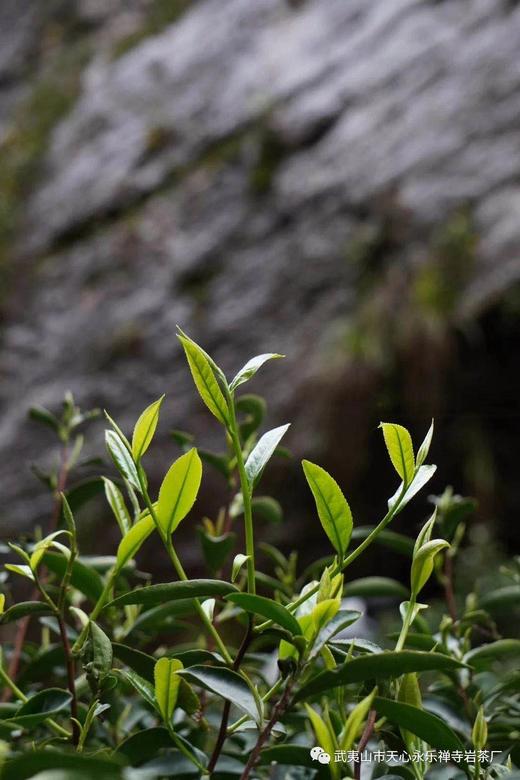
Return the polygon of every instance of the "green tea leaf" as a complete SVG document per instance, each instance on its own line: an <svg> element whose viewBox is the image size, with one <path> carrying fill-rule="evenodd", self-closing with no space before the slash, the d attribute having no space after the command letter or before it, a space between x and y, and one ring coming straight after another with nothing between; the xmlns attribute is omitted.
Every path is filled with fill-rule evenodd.
<svg viewBox="0 0 520 780"><path fill-rule="evenodd" d="M507 638L499 640L473 649L466 653L464 657L464 661L472 666L479 668L485 667L494 661L502 659L509 656L516 657L520 657L520 639Z"/></svg>
<svg viewBox="0 0 520 780"><path fill-rule="evenodd" d="M151 404L142 412L135 425L132 438L132 452L135 462L138 462L146 452L152 440L156 430L161 406L165 396L164 395Z"/></svg>
<svg viewBox="0 0 520 780"><path fill-rule="evenodd" d="M371 708L373 703L377 688L374 688L372 692L358 703L354 708L348 717L339 738L340 749L347 751L352 750L355 741L358 735L361 730Z"/></svg>
<svg viewBox="0 0 520 780"><path fill-rule="evenodd" d="M96 623L91 621L90 624L90 634L92 645L93 666L100 676L108 674L112 667L113 656L112 645L109 639L105 633Z"/></svg>
<svg viewBox="0 0 520 780"><path fill-rule="evenodd" d="M409 592L401 583L393 579L385 577L373 576L358 579L347 583L345 587L345 597L351 597L355 596L362 597L389 597L396 598L400 600L409 598Z"/></svg>
<svg viewBox="0 0 520 780"><path fill-rule="evenodd" d="M282 605L266 597L245 593L235 593L226 596L226 600L231 602L237 605L245 611L260 615L265 618L271 620L284 628L293 635L298 635L303 632L296 618Z"/></svg>
<svg viewBox="0 0 520 780"><path fill-rule="evenodd" d="M503 610L520 603L520 584L503 587L483 594L479 596L479 604L483 609L490 610Z"/></svg>
<svg viewBox="0 0 520 780"><path fill-rule="evenodd" d="M411 437L407 429L400 425L391 423L382 423L380 425L391 461L395 469L403 481L405 485L409 485L414 476L415 468L415 462L412 442Z"/></svg>
<svg viewBox="0 0 520 780"><path fill-rule="evenodd" d="M464 747L461 741L448 725L439 717L423 709L401 702L394 701L376 696L373 703L379 717L384 716L400 727L422 739L433 748L440 750L459 751L464 751Z"/></svg>
<svg viewBox="0 0 520 780"><path fill-rule="evenodd" d="M307 481L314 497L319 518L325 532L337 552L343 557L348 547L352 532L353 522L352 515L349 505L337 483L323 468L306 460L301 462Z"/></svg>
<svg viewBox="0 0 520 780"><path fill-rule="evenodd" d="M227 426L229 421L229 414L227 404L212 367L204 351L190 339L182 335L177 335L185 351L189 366L194 382L201 397L208 408L212 413L223 425Z"/></svg>
<svg viewBox="0 0 520 780"><path fill-rule="evenodd" d="M147 703L151 707L155 710L158 708L153 685L140 675L132 670L128 670L119 670L118 674L131 685L134 689Z"/></svg>
<svg viewBox="0 0 520 780"><path fill-rule="evenodd" d="M251 379L261 367L264 363L272 359L276 359L284 357L283 355L272 353L266 353L257 356L249 360L236 375L231 382L229 387L231 391L235 391L237 387Z"/></svg>
<svg viewBox="0 0 520 780"><path fill-rule="evenodd" d="M4 764L2 771L2 780L27 780L45 772L47 778L53 776L62 779L65 772L68 778L75 772L80 773L81 780L88 778L97 778L101 780L121 780L122 767L120 761L113 757L85 756L76 752L60 752L47 746L45 749L36 749L17 755Z"/></svg>
<svg viewBox="0 0 520 780"><path fill-rule="evenodd" d="M416 466L419 467L424 463L429 453L434 431L434 420L432 420L431 424L425 437L425 438L419 448L416 459Z"/></svg>
<svg viewBox="0 0 520 780"><path fill-rule="evenodd" d="M172 742L168 731L162 727L153 727L136 732L126 739L116 748L116 752L126 757L132 766L140 765L150 759L155 758L161 749L171 747Z"/></svg>
<svg viewBox="0 0 520 780"><path fill-rule="evenodd" d="M400 497L399 506L395 513L397 514L402 511L404 508L419 491L431 480L437 469L436 465L423 465L418 468L415 476L412 481L405 490L403 482L399 487L394 494L388 501L388 508L392 509Z"/></svg>
<svg viewBox="0 0 520 780"><path fill-rule="evenodd" d="M255 698L249 686L241 675L227 668L221 667L199 666L193 666L188 669L185 669L178 673L193 683L202 687L231 702L258 723L262 718L262 713L259 712Z"/></svg>
<svg viewBox="0 0 520 780"><path fill-rule="evenodd" d="M36 601L29 601L25 602L20 602L12 606L0 615L0 624L6 624L20 619L29 615L33 615L46 616L54 614L50 607L44 603Z"/></svg>
<svg viewBox="0 0 520 780"><path fill-rule="evenodd" d="M191 509L196 499L202 478L202 464L196 449L192 448L185 454L179 457L172 465L165 476L160 488L156 512L159 524L165 535L173 532Z"/></svg>
<svg viewBox="0 0 520 780"><path fill-rule="evenodd" d="M79 559L75 559L72 564L71 581L72 586L81 592L91 601L95 603L100 596L104 587L102 578L96 570L86 565ZM65 557L58 553L47 551L43 557L42 562L48 569L61 578L64 576L67 566L67 561Z"/></svg>
<svg viewBox="0 0 520 780"><path fill-rule="evenodd" d="M412 593L417 596L428 580L433 570L433 565L435 557L441 550L450 546L447 541L441 539L437 539L425 543L416 553L412 562L411 575L411 583Z"/></svg>
<svg viewBox="0 0 520 780"><path fill-rule="evenodd" d="M105 495L108 503L120 528L121 534L123 536L128 532L131 526L131 519L122 494L118 487L113 482L107 478L103 477Z"/></svg>
<svg viewBox="0 0 520 780"><path fill-rule="evenodd" d="M218 536L214 536L208 533L205 528L199 527L197 530L200 540L205 562L213 574L221 570L236 543L236 534L233 532L228 532Z"/></svg>
<svg viewBox="0 0 520 780"><path fill-rule="evenodd" d="M267 432L261 437L247 459L245 469L249 484L252 488L260 477L267 463L274 453L280 441L290 426L289 424L278 427Z"/></svg>
<svg viewBox="0 0 520 780"><path fill-rule="evenodd" d="M250 556L240 553L235 556L233 561L232 568L231 581L234 582L236 581L242 568L248 561Z"/></svg>
<svg viewBox="0 0 520 780"><path fill-rule="evenodd" d="M130 452L125 444L117 434L113 431L107 430L105 434L106 447L116 467L120 473L137 491L141 491L138 474Z"/></svg>
<svg viewBox="0 0 520 780"><path fill-rule="evenodd" d="M305 703L305 708L313 730L315 735L315 743L331 756L334 756L336 748L336 742L335 735L324 720L319 713L314 710L309 704ZM337 767L331 766L331 773L337 778Z"/></svg>
<svg viewBox="0 0 520 780"><path fill-rule="evenodd" d="M334 670L321 672L301 688L296 698L300 700L326 691L330 688L361 682L366 680L395 678L410 672L433 671L451 671L464 667L462 663L448 656L437 653L429 653L417 651L408 651L392 652L388 651L354 658Z"/></svg>
<svg viewBox="0 0 520 780"><path fill-rule="evenodd" d="M204 579L197 580L184 580L167 583L162 583L141 588L123 594L106 606L122 606L128 604L141 604L147 606L153 606L178 599L206 598L220 596L225 596L230 593L238 592L236 586L224 581Z"/></svg>
<svg viewBox="0 0 520 780"><path fill-rule="evenodd" d="M71 698L71 694L67 691L56 688L50 688L37 693L21 706L11 718L7 719L8 723L17 725L24 728L34 728L50 717L58 713L70 704Z"/></svg>
<svg viewBox="0 0 520 780"><path fill-rule="evenodd" d="M158 707L161 714L166 725L171 726L173 714L176 705L178 692L180 683L180 678L177 673L183 666L180 660L163 657L156 662L154 669L155 691L155 695Z"/></svg>
<svg viewBox="0 0 520 780"><path fill-rule="evenodd" d="M147 515L133 525L121 541L118 547L116 559L116 567L120 571L126 563L134 557L144 542L155 528L154 522L150 515Z"/></svg>

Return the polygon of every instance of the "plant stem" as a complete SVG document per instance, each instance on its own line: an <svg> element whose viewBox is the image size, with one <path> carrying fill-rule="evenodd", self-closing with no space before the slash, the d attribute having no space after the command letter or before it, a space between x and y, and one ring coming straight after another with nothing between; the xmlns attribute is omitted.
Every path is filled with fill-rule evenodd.
<svg viewBox="0 0 520 780"><path fill-rule="evenodd" d="M65 491L69 470L69 462L68 439L62 447L60 457L60 467L55 494L51 520L49 526L49 534L56 530L59 518L62 503L61 494ZM9 666L9 675L12 679L16 679L18 672L22 650L24 645L31 618L29 614L19 622L15 638L12 655ZM11 688L6 688L0 700L4 702L9 700ZM40 596L36 589L31 597L31 600L37 600Z"/></svg>
<svg viewBox="0 0 520 780"><path fill-rule="evenodd" d="M213 623L207 615L198 599L194 599L195 608L206 628L216 643L221 653L227 664L232 665L233 660ZM187 580L188 578L176 553L170 536L167 540L163 538L167 551L180 579Z"/></svg>
<svg viewBox="0 0 520 780"><path fill-rule="evenodd" d="M103 590L98 599L94 608L89 617L89 621L82 629L71 650L73 656L79 654L87 637L90 625L90 622L95 621L104 607L113 584L118 570L114 567L109 574Z"/></svg>
<svg viewBox="0 0 520 780"><path fill-rule="evenodd" d="M278 692L281 687L283 683L283 679L280 677L268 691L264 695L261 701L265 703L271 699L273 695ZM244 715L236 721L229 727L227 731L228 735L233 733L244 723L248 720L248 715Z"/></svg>
<svg viewBox="0 0 520 780"><path fill-rule="evenodd" d="M362 754L366 747L373 732L377 715L376 710L372 709L369 713L365 727L361 736L357 751L359 755ZM360 780L361 766L361 760L355 764L354 773L354 780Z"/></svg>
<svg viewBox="0 0 520 780"><path fill-rule="evenodd" d="M404 646L412 620L416 600L413 594L412 595L410 601L409 601L403 621L402 627L395 647L395 651L397 652L402 650Z"/></svg>
<svg viewBox="0 0 520 780"><path fill-rule="evenodd" d="M208 764L208 773L213 772L220 756L227 734L227 729L229 718L231 704L230 700L226 700L224 706L219 731L212 755ZM238 670L252 638L252 621L250 617L248 623L248 627L232 666L234 672Z"/></svg>
<svg viewBox="0 0 520 780"><path fill-rule="evenodd" d="M188 578L173 545L171 534L165 535L160 526L156 512L148 492L140 465L137 468L141 490L145 504L152 518L160 536L165 546L171 561L178 575L181 580L187 580ZM231 665L233 660L217 630L208 616L204 611L198 599L194 599L195 608L204 625L213 638L227 664Z"/></svg>
<svg viewBox="0 0 520 780"><path fill-rule="evenodd" d="M244 523L247 560L247 589L249 593L255 594L256 590L255 573L255 556L254 533L252 513L252 490L245 470L245 466L236 417L234 398L230 392L225 387L225 393L230 415L230 419L229 434L231 438L233 450L236 458L243 501L244 513Z"/></svg>
<svg viewBox="0 0 520 780"><path fill-rule="evenodd" d="M75 666L67 633L66 625L62 614L60 613L57 617L65 656L67 672L68 688L70 692L71 698L72 741L73 745L77 747L80 737L80 731L78 721L78 706L75 682Z"/></svg>
<svg viewBox="0 0 520 780"><path fill-rule="evenodd" d="M380 522L362 542L340 563L338 562L331 573L331 578L342 572L360 555L370 546L380 533L386 527L398 510L404 491L404 487L403 490L395 503ZM292 612L295 612L297 608L318 592L319 588L319 583L293 602L287 605L287 609ZM274 623L271 619L258 625L255 629L255 633L259 633L269 627Z"/></svg>
<svg viewBox="0 0 520 780"><path fill-rule="evenodd" d="M285 690L280 699L274 707L269 722L259 736L256 744L250 754L249 758L242 774L239 780L247 780L259 757L262 747L269 737L276 723L286 710L289 704L289 700L295 678L288 680Z"/></svg>
<svg viewBox="0 0 520 780"><path fill-rule="evenodd" d="M169 727L169 732L170 736L181 753L192 763L196 766L199 771L204 775L208 774L208 771L198 760L186 747L176 733L172 727Z"/></svg>

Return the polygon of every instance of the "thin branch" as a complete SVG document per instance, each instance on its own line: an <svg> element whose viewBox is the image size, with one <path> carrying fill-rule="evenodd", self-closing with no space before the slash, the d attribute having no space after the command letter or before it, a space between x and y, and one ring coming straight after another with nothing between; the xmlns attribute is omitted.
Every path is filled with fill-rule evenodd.
<svg viewBox="0 0 520 780"><path fill-rule="evenodd" d="M276 723L284 713L288 707L294 679L289 680L282 696L273 709L269 722L259 736L257 742L250 755L247 763L241 776L240 780L248 780L250 774L257 762L262 748L264 744L269 738Z"/></svg>
<svg viewBox="0 0 520 780"><path fill-rule="evenodd" d="M220 755L226 738L229 718L231 702L227 699L223 709L221 721L217 738L212 755L208 764L208 772L211 774L214 770ZM252 619L250 618L248 622L248 627L237 654L232 667L234 671L238 670L252 638Z"/></svg>
<svg viewBox="0 0 520 780"><path fill-rule="evenodd" d="M372 709L369 713L365 727L361 736L357 751L359 755L364 751L373 733L377 715L376 710ZM361 765L361 761L355 762L354 774L354 780L360 780Z"/></svg>

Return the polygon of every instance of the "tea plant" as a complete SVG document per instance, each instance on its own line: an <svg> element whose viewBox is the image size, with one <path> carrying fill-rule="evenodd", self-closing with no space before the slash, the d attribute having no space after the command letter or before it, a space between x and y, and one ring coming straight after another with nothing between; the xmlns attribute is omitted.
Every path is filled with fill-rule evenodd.
<svg viewBox="0 0 520 780"><path fill-rule="evenodd" d="M275 500L257 492L270 458L285 453L281 445L288 424L260 434L264 413L263 399L239 392L267 362L282 356L268 353L251 359L230 382L210 356L181 330L179 335L199 397L224 429L225 449L221 454L195 448L192 436L178 431L172 435L184 452L167 469L156 495L150 488L144 463L158 425L164 396L147 407L138 418L130 440L107 413L106 447L119 475L70 488L67 479L80 462L84 438L75 429L93 414L82 415L69 395L60 419L41 409L32 415L54 429L61 443L61 462L57 471L40 475L55 495L55 510L50 531L8 545L19 561L5 565L12 602L12 579L30 580L31 599L7 604L1 595L2 624L15 623L14 642L6 642L0 672L5 691L0 710L1 779L46 778L296 778L392 777L489 778L512 774L519 761L520 674L507 665L519 655L520 641L499 636L492 608L512 602L520 587L520 568L516 564L505 574L511 581L492 593L469 594L463 603L454 590L454 566L472 504L448 491L435 500L435 509L415 540L386 527L431 479L436 466L426 464L433 433L433 423L416 453L408 430L394 423L381 423L382 436L399 483L383 518L374 526L358 526L340 486L322 467L304 459L303 473L315 503L316 517L330 543L331 555L300 572L296 558L257 540L261 517L280 520L283 511ZM209 577L194 580L185 569L177 542L179 524L193 523L193 509L203 477L203 466L217 469L229 485L230 501L196 530ZM102 487L120 539L114 555L81 556L75 513L81 500ZM401 629L383 640L384 647L355 632L360 615L344 601L349 595L384 596L405 594L399 609ZM348 579L350 565L376 541L410 560L409 588L382 576ZM154 583L136 567L135 557L147 539L163 548L172 568L167 582ZM445 591L447 609L434 624L421 594L432 576ZM260 571L257 558L260 550L270 570Z"/></svg>

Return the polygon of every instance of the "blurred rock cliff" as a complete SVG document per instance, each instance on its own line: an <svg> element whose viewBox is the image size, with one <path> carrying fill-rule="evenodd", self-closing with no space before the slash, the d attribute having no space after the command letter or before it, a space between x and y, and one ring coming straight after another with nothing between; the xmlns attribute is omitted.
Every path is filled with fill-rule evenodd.
<svg viewBox="0 0 520 780"><path fill-rule="evenodd" d="M167 391L168 397L152 472L174 454L168 428L193 430L201 443L215 447L219 433L194 393L174 332L178 322L231 373L254 353L282 351L287 358L265 368L252 388L269 396L271 424L293 421L287 443L298 457L304 454L331 468L362 513L385 503L371 471L386 462L376 425L380 419L399 420L421 437L434 415L438 428L433 454L441 465L436 487L452 482L457 490L478 494L482 512L496 521L506 542L514 537L509 518L520 510L513 454L518 445L520 261L520 3L503 0L193 0L47 0L1 0L0 9L0 270L2 282L0 468L3 526L27 525L45 515L49 501L29 474L28 463L45 458L50 439L27 421L27 407L36 403L54 407L69 387L82 405L102 405L129 427L145 404ZM271 483L293 504L292 527L297 530L302 484L297 459L274 470ZM380 490L396 487L388 473Z"/></svg>

